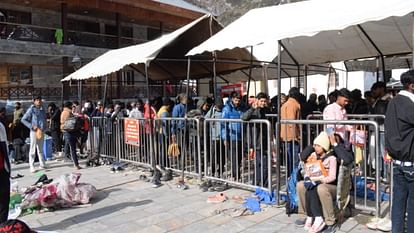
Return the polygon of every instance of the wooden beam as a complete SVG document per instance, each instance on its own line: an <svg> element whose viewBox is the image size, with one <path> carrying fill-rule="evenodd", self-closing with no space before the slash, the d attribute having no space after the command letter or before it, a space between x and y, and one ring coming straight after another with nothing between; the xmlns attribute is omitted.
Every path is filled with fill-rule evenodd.
<svg viewBox="0 0 414 233"><path fill-rule="evenodd" d="M132 19L148 21L161 21L168 25L179 26L185 25L197 17L191 18L186 18L181 16L177 16L161 12L124 4L102 0L90 0L86 1L82 0L68 0L68 8L75 7L79 7L93 9L98 9L110 13L119 13L123 16L125 16Z"/></svg>
<svg viewBox="0 0 414 233"><path fill-rule="evenodd" d="M200 12L193 11L188 9L178 7L150 0L142 0L138 1L134 0L117 0L117 2L132 6L133 6L159 12L182 17L190 19L194 19L200 17L204 14Z"/></svg>

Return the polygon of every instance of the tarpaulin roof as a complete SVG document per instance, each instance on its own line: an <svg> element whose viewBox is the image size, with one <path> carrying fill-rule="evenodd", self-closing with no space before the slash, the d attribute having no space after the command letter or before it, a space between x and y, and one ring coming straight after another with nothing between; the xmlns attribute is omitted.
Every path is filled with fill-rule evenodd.
<svg viewBox="0 0 414 233"><path fill-rule="evenodd" d="M351 72L352 71L363 71L374 72L381 71L382 69L381 59L377 58L369 58L371 59L366 59L348 60L344 62L346 67L347 71ZM384 58L384 60L385 70L402 69L408 69L412 67L412 57L411 53L406 55L396 56L389 56Z"/></svg>
<svg viewBox="0 0 414 233"><path fill-rule="evenodd" d="M250 11L212 37L190 51L187 55L191 56L208 51L224 51L236 48L246 48L251 46L260 45L266 48L274 59L277 55L277 41L281 40L285 47L300 64L310 64L341 61L359 58L379 56L381 52L384 55L412 52L411 40L412 36L412 25L413 17L410 13L414 10L414 0L313 0L295 3L255 9Z"/></svg>
<svg viewBox="0 0 414 233"><path fill-rule="evenodd" d="M108 51L84 66L80 69L60 81L81 80L107 75L117 71L127 66L130 66L141 73L145 73L145 65L148 65L148 73L151 80L159 80L185 79L187 72L187 63L185 55L190 49L201 43L216 33L223 28L211 15L205 15L178 30L149 42L132 46ZM217 52L216 59L229 62L217 62L216 67L217 74L226 74L242 68L246 68L251 57L249 52L245 49L235 49L237 50ZM202 62L191 62L191 79L212 76L213 70L211 53L206 53L193 58ZM237 58L236 62L233 58ZM244 60L244 62L239 61Z"/></svg>

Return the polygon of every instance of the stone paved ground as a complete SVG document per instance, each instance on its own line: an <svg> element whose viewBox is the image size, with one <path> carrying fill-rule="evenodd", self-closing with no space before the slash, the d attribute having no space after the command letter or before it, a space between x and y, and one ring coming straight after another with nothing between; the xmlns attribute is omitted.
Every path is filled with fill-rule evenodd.
<svg viewBox="0 0 414 233"><path fill-rule="evenodd" d="M91 205L63 209L52 212L37 213L20 217L32 227L38 230L80 233L97 232L101 233L110 232L143 232L155 233L162 232L213 232L218 233L223 232L227 233L236 232L273 232L294 233L306 232L302 229L296 228L293 223L299 216L288 217L284 212L284 208L268 207L263 212L248 216L232 217L228 214L220 214L216 211L232 208L240 208L242 204L229 200L221 204L206 204L206 198L214 193L208 192L204 193L194 184L190 184L190 189L182 191L176 188L174 180L156 189L152 188L150 184L137 179L139 172L130 170L119 173L111 174L107 166L82 169L81 182L89 182L97 187L98 193ZM364 227L370 216L360 214L346 221L339 232L373 232ZM62 174L74 171L70 163L50 162L51 168L45 172L51 178L55 178ZM25 175L18 180L20 188L31 184L36 181L35 175L28 172L28 164L16 165L13 171ZM251 192L238 189L231 189L224 192L231 198L233 195L250 196Z"/></svg>

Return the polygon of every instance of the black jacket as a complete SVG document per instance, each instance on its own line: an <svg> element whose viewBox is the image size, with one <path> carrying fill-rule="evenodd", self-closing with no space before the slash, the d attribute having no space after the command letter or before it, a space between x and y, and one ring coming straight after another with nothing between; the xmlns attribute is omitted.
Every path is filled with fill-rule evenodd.
<svg viewBox="0 0 414 233"><path fill-rule="evenodd" d="M390 156L394 159L402 161L409 161L414 162L414 102L409 98L400 94L393 98L388 105L385 121L385 141L387 150Z"/></svg>
<svg viewBox="0 0 414 233"><path fill-rule="evenodd" d="M57 108L52 114L51 112L50 119L51 123L50 126L50 130L55 131L59 131L60 129L60 121L61 113L60 109Z"/></svg>
<svg viewBox="0 0 414 233"><path fill-rule="evenodd" d="M255 127L256 132L251 134L253 135L251 136L256 136L255 141L255 148L258 149L263 148L264 151L267 151L268 143L269 141L267 128L265 125L261 124L256 124ZM241 119L244 121L248 121L254 119L266 119L266 114L270 111L266 108L261 108L263 109L257 108L258 109L251 108L241 115ZM254 130L253 125L251 125L251 130Z"/></svg>

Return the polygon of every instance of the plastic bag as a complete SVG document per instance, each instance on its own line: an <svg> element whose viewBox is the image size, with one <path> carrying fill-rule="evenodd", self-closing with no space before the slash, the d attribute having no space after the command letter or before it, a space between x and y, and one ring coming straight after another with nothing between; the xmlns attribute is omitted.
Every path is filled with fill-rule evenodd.
<svg viewBox="0 0 414 233"><path fill-rule="evenodd" d="M78 183L81 175L80 173L73 173L68 175L64 175L59 178L57 188L57 196L61 201L63 206L69 206L77 204L85 204L89 203L90 199L96 194L96 189L93 185L89 184Z"/></svg>
<svg viewBox="0 0 414 233"><path fill-rule="evenodd" d="M81 183L77 185L75 190L75 194L73 197L73 201L79 204L85 204L89 203L90 199L95 196L97 189L93 186L94 185Z"/></svg>
<svg viewBox="0 0 414 233"><path fill-rule="evenodd" d="M74 173L70 174L62 175L57 181L57 194L58 198L62 200L63 202L62 204L66 206L72 206L70 205L76 204L73 200L74 194L75 196L75 191L76 185L80 177L80 173Z"/></svg>
<svg viewBox="0 0 414 233"><path fill-rule="evenodd" d="M55 184L48 184L50 185L43 186L40 190L39 201L41 206L44 207L52 207L56 206L57 198L57 188Z"/></svg>

